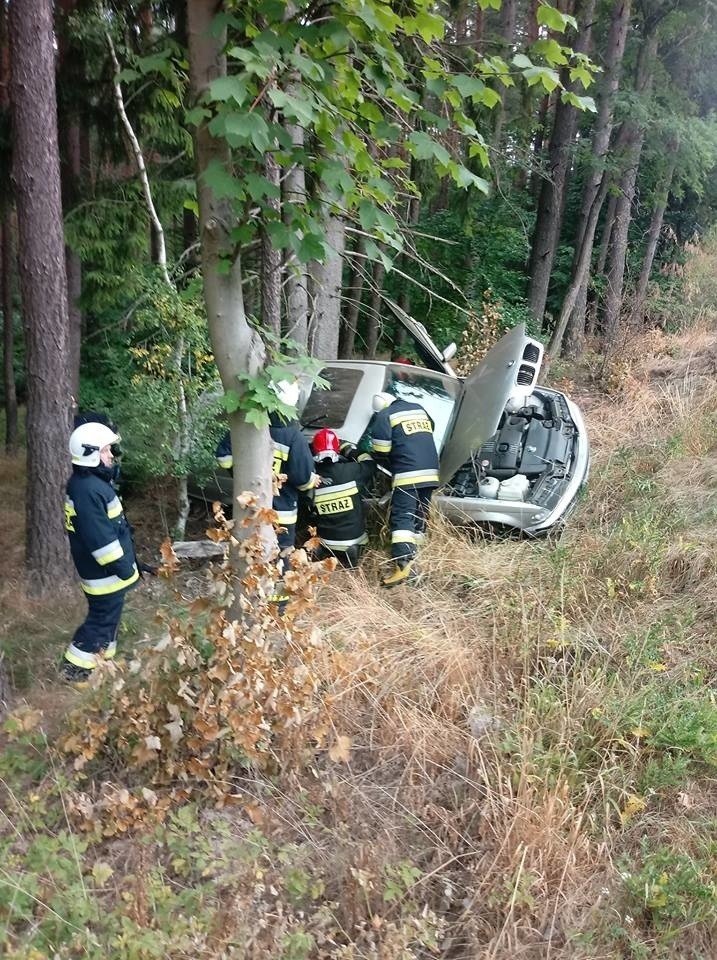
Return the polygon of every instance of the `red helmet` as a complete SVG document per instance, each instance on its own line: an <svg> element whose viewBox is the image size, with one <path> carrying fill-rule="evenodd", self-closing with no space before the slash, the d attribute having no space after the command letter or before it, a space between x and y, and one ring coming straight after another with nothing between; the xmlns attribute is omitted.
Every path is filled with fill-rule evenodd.
<svg viewBox="0 0 717 960"><path fill-rule="evenodd" d="M311 443L311 447L314 459L318 461L328 458L334 461L338 459L340 447L339 439L336 433L329 429L321 429L314 436Z"/></svg>

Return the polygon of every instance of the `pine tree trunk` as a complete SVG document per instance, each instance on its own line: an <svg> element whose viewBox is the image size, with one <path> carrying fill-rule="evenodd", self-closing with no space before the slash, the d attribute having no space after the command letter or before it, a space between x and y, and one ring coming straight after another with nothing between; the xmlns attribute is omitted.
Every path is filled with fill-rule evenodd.
<svg viewBox="0 0 717 960"><path fill-rule="evenodd" d="M14 324L12 287L13 265L11 221L9 211L5 209L0 230L0 290L3 314L3 376L5 419L5 449L7 454L13 455L17 452L18 434L18 412L16 386L14 368Z"/></svg>
<svg viewBox="0 0 717 960"><path fill-rule="evenodd" d="M615 221L618 197L614 191L609 198L601 234L600 244L596 266L596 275L603 275L605 271L608 255L610 248Z"/></svg>
<svg viewBox="0 0 717 960"><path fill-rule="evenodd" d="M618 183L619 193L617 200L606 274L607 283L604 307L603 332L609 351L617 348L623 295L624 278L629 229L632 217L632 210L640 161L645 138L645 128L636 117L630 116L624 121L622 135L626 145L624 170ZM645 40L640 49L637 64L635 90L638 95L643 95L649 91L652 81L654 59L657 47L657 35L653 31Z"/></svg>
<svg viewBox="0 0 717 960"><path fill-rule="evenodd" d="M516 0L502 0L500 11L500 24L501 50L499 51L507 62L512 57L510 53L515 34L517 13ZM500 102L495 108L495 124L493 138L493 145L496 150L500 149L503 133L505 118L505 107L506 89L501 84L498 89L500 96Z"/></svg>
<svg viewBox="0 0 717 960"><path fill-rule="evenodd" d="M2 221L0 225L0 297L3 315L3 390L5 413L5 452L12 456L17 450L18 434L18 415L16 385L14 367L15 346L12 283L12 278L15 272L12 250L11 207L10 202L7 198L2 206ZM6 0L0 0L0 109L7 116L10 109L9 89L10 79L10 63Z"/></svg>
<svg viewBox="0 0 717 960"><path fill-rule="evenodd" d="M337 211L328 214L325 223L325 235L329 253L324 262L312 261L310 265L310 290L312 302L312 309L309 324L308 348L311 355L323 360L334 360L338 356L343 268L343 256L345 244L346 225L342 216Z"/></svg>
<svg viewBox="0 0 717 960"><path fill-rule="evenodd" d="M225 390L237 390L237 372L256 374L264 364L264 347L259 337L248 324L244 310L241 261L237 255L228 271L224 270L225 258L232 246L230 231L235 219L230 201L216 197L202 175L212 162L230 169L230 152L226 142L213 137L204 121L196 130L195 151L204 290L212 349ZM241 412L230 415L232 449L242 452L235 459L233 482L235 520L242 514L235 499L244 491L253 491L262 506L270 507L272 501L271 448L268 428L258 429L245 421ZM214 17L218 9L217 0L187 0L191 91L196 102L200 101L215 78L226 75L226 61L223 53L226 42L226 31L215 30ZM266 524L260 529L268 552L276 542L273 529ZM233 534L239 541L252 533L251 529L235 524ZM243 561L234 553L235 568L241 576Z"/></svg>
<svg viewBox="0 0 717 960"><path fill-rule="evenodd" d="M601 90L597 102L597 114L592 139L590 169L584 188L576 236L572 275L575 270L583 245L589 246L591 257L594 244L594 230L592 236L587 233L586 226L589 214L603 178L605 160L609 147L612 132L615 98L619 87L624 53L631 15L631 0L617 0L613 8L604 61L604 71ZM577 297L565 338L566 354L575 359L582 353L584 341L587 298L588 275L586 275Z"/></svg>
<svg viewBox="0 0 717 960"><path fill-rule="evenodd" d="M13 164L18 216L20 279L27 359L27 457L28 465L26 562L31 593L39 595L52 593L69 578L70 563L62 510L64 488L68 471L67 441L70 424L70 388L67 362L69 338L60 181L55 83L53 10L51 0L12 0L9 7L9 27L11 54L11 97L13 108Z"/></svg>
<svg viewBox="0 0 717 960"><path fill-rule="evenodd" d="M577 109L559 99L556 105L554 122L549 145L548 175L542 180L538 201L536 223L532 241L529 265L528 306L535 318L542 322L555 255L558 246L562 217L566 179L577 122ZM584 0L578 7L576 15L583 27L573 46L576 52L586 53L590 45L592 21L596 0ZM562 83L568 91L575 92L577 84L570 82L568 68L561 72Z"/></svg>
<svg viewBox="0 0 717 960"><path fill-rule="evenodd" d="M640 324L643 319L642 315L647 294L649 281L662 227L675 165L673 160L669 165L657 194L651 218L646 247L636 287L633 310L633 321Z"/></svg>
<svg viewBox="0 0 717 960"><path fill-rule="evenodd" d="M381 259L377 259L373 264L371 296L369 300L366 345L366 359L375 359L381 334L381 311L383 284L385 273L385 267Z"/></svg>
<svg viewBox="0 0 717 960"><path fill-rule="evenodd" d="M355 255L351 260L352 264L349 283L345 296L346 310L344 319L341 329L339 344L339 357L343 359L351 359L354 354L357 327L363 293L365 272L367 268L366 251L366 237L359 235L356 242Z"/></svg>

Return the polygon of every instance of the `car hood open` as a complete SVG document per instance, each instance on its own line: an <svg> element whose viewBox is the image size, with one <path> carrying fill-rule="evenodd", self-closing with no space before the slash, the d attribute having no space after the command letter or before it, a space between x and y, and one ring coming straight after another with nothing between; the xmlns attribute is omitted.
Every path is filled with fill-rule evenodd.
<svg viewBox="0 0 717 960"><path fill-rule="evenodd" d="M525 334L525 325L521 324L505 334L463 382L463 388L441 456L440 478L442 483L450 481L460 467L497 431L501 416L510 398L515 395L529 395L537 382L543 353L542 345Z"/></svg>

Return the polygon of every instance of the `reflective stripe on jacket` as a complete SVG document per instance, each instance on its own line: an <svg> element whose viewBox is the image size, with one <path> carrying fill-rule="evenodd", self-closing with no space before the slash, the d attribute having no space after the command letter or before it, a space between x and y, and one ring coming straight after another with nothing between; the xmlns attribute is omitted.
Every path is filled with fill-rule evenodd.
<svg viewBox="0 0 717 960"><path fill-rule="evenodd" d="M422 406L416 403L397 399L386 408L376 414L372 427L372 450L378 456L386 459L392 474L394 487L419 487L438 486L438 455L433 438L434 422Z"/></svg>
<svg viewBox="0 0 717 960"><path fill-rule="evenodd" d="M96 596L114 593L132 586L139 578L130 527L124 515L121 502L110 482L103 478L101 468L73 467L73 473L67 485L65 505L65 525L68 533L72 557L85 593Z"/></svg>
<svg viewBox="0 0 717 960"><path fill-rule="evenodd" d="M374 474L375 464L369 457L360 462L341 459L334 463L329 458L319 463L315 469L324 482L320 487L314 489L312 496L312 524L316 526L317 534L323 546L331 550L342 551L356 545L364 544L368 541L362 497Z"/></svg>

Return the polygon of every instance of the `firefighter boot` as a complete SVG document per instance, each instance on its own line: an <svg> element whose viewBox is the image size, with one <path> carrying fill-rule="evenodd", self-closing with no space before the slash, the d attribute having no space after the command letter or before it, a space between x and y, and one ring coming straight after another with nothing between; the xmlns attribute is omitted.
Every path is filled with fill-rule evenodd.
<svg viewBox="0 0 717 960"><path fill-rule="evenodd" d="M418 578L414 559L404 559L396 561L396 565L392 573L382 580L382 585L387 588L391 588L395 586L416 582Z"/></svg>

